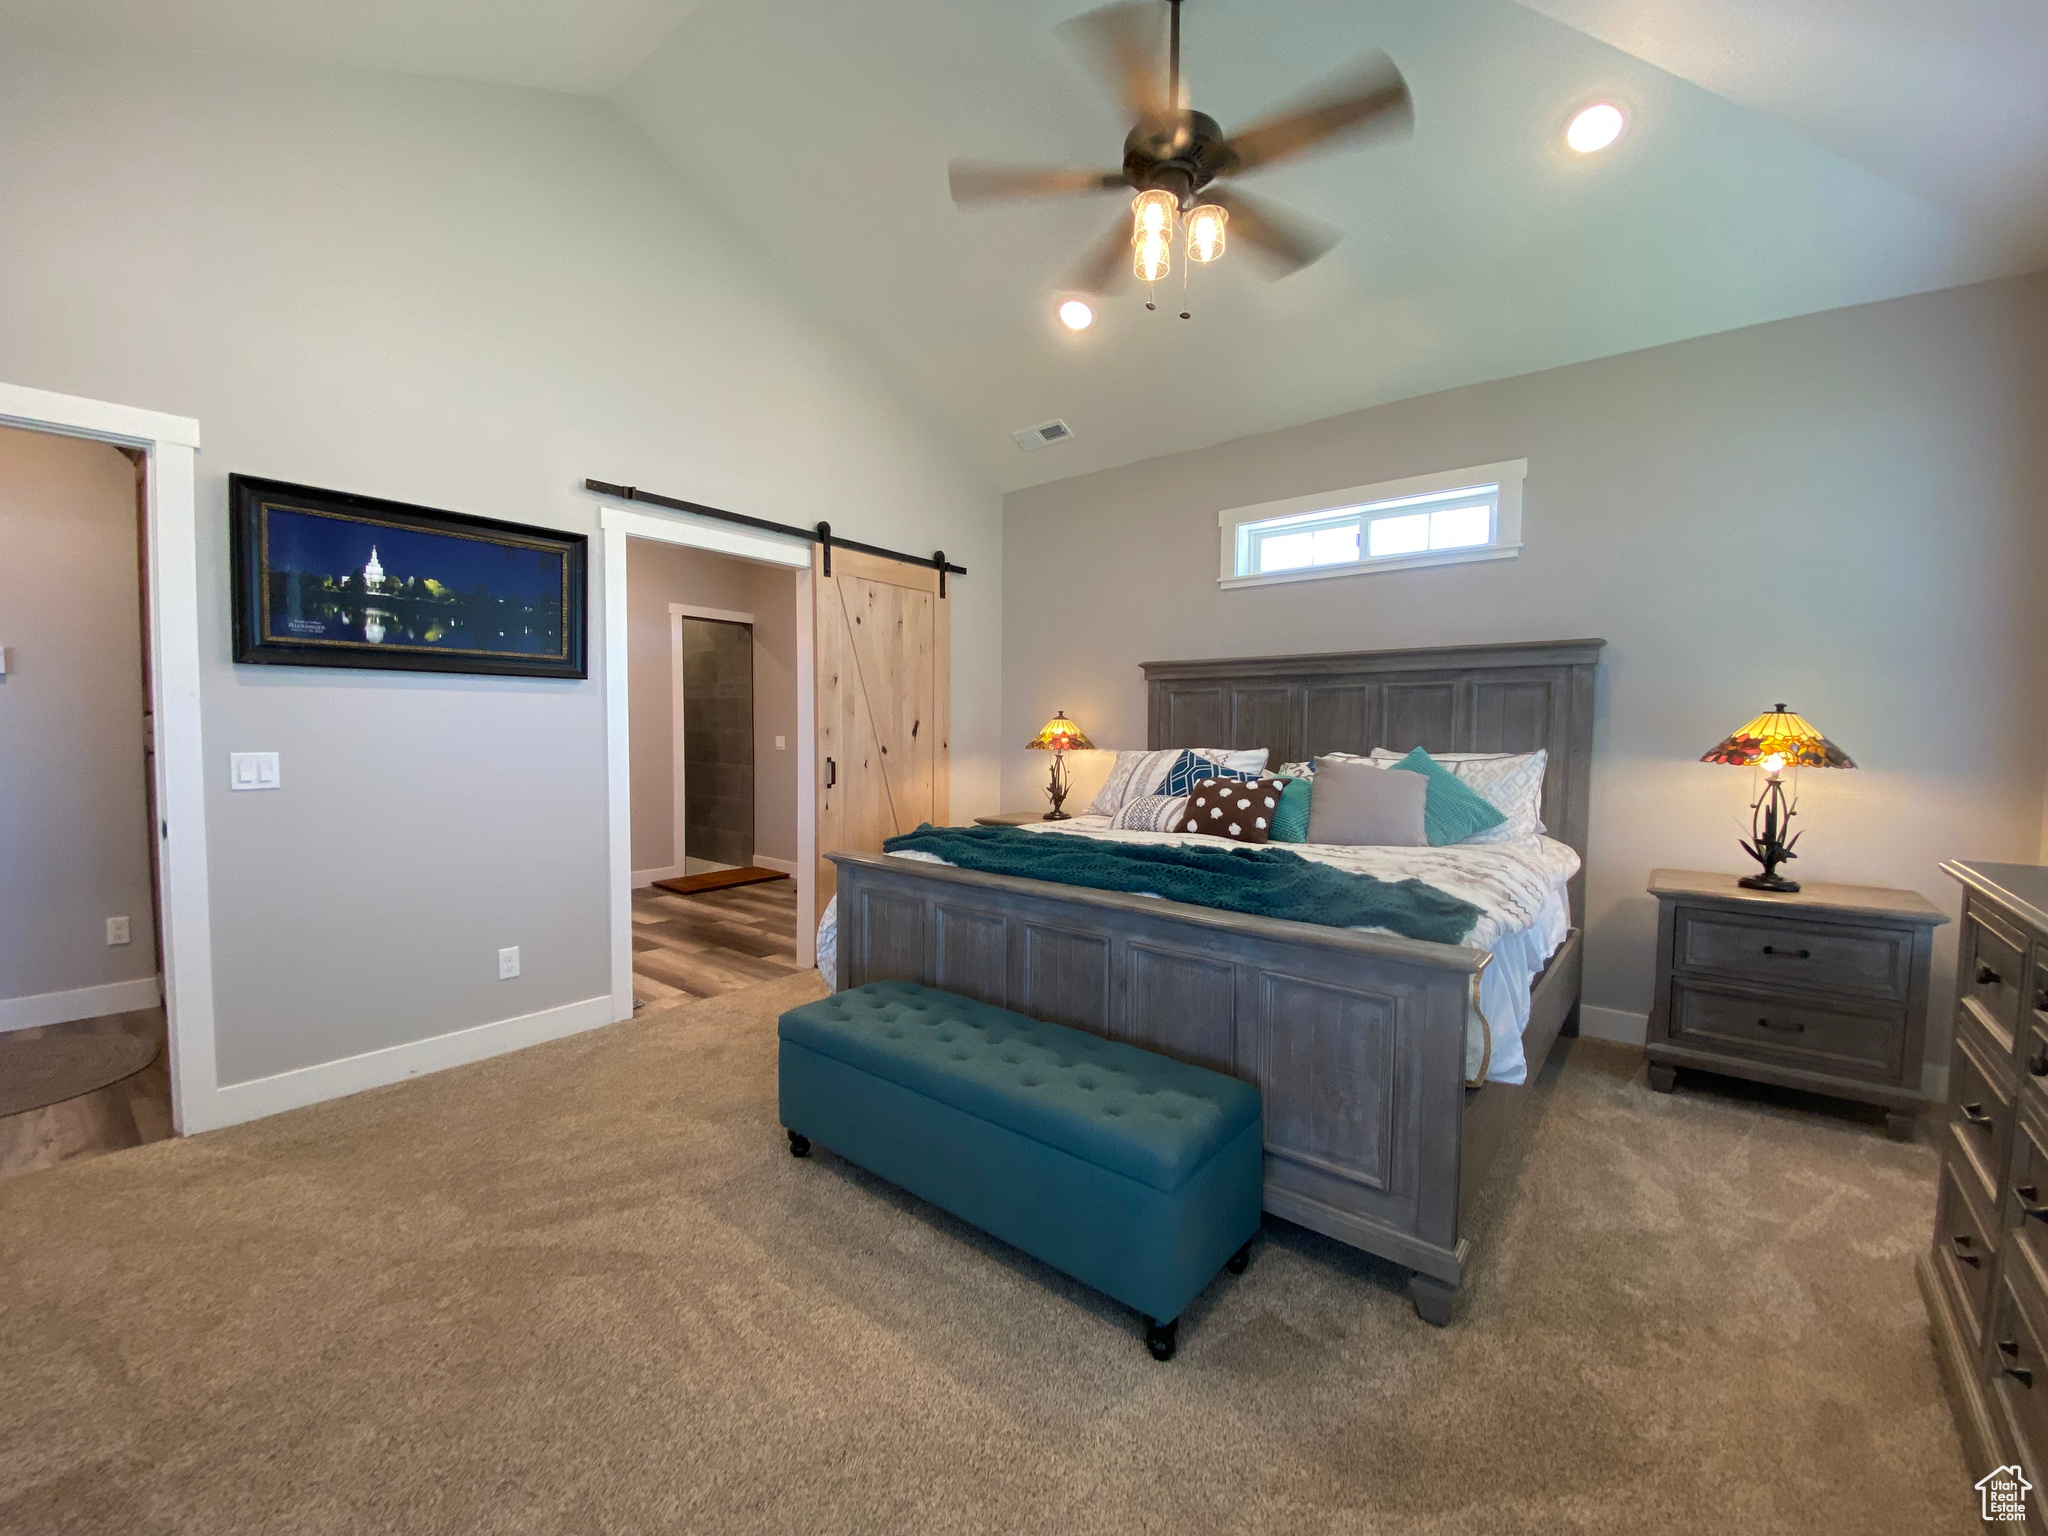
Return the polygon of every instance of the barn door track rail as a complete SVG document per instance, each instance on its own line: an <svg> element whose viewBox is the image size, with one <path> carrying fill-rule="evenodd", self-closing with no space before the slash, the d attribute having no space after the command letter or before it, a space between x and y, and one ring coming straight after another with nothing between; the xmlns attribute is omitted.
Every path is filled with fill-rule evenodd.
<svg viewBox="0 0 2048 1536"><path fill-rule="evenodd" d="M821 521L811 528L788 525L635 488L586 477L584 488L591 492L706 517L814 542L822 547L824 576L832 575L832 552L835 546L912 565L935 568L939 575L939 597L945 598L947 574L967 575L965 568L948 562L942 550L927 556L910 554L835 535L829 522Z"/></svg>

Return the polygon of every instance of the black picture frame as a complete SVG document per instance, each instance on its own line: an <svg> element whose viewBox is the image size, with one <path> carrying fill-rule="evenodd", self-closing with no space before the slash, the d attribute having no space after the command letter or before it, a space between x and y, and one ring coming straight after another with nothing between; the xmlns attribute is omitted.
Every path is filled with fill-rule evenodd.
<svg viewBox="0 0 2048 1536"><path fill-rule="evenodd" d="M229 478L234 615L234 659L237 663L584 679L587 675L587 537L577 534L233 473ZM359 569L346 568L366 539L371 556ZM386 572L378 552L393 547L395 568Z"/></svg>

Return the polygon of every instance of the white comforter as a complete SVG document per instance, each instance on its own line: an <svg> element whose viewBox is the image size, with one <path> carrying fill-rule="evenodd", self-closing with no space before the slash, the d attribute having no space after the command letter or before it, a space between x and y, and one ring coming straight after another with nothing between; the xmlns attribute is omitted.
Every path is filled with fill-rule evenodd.
<svg viewBox="0 0 2048 1536"><path fill-rule="evenodd" d="M1523 1045L1533 981L1570 931L1566 883L1581 865L1578 854L1566 845L1541 836L1513 841L1432 848L1357 847L1309 844L1276 844L1318 863L1388 881L1413 877L1479 908L1481 915L1464 944L1487 950L1493 958L1481 977L1479 1016L1469 1020L1466 1073L1476 1078L1484 1062L1488 1080L1519 1084L1528 1078ZM1214 849L1215 838L1112 830L1109 817L1085 815L1060 823L1026 823L1026 830L1046 835L1079 835L1103 840L1162 845L1197 844ZM836 973L836 898L819 926L819 964L828 982ZM893 856L943 864L931 854L906 851Z"/></svg>

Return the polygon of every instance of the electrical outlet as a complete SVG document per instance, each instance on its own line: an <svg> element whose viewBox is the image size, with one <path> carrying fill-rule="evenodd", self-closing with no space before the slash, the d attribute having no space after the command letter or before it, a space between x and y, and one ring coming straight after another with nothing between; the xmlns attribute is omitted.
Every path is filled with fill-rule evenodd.
<svg viewBox="0 0 2048 1536"><path fill-rule="evenodd" d="M517 979L521 974L520 951L516 945L498 950L498 975L500 980Z"/></svg>
<svg viewBox="0 0 2048 1536"><path fill-rule="evenodd" d="M774 739L775 750L782 751L786 749L786 737L783 735L776 735Z"/></svg>
<svg viewBox="0 0 2048 1536"><path fill-rule="evenodd" d="M106 944L110 946L126 945L132 942L130 918L125 915L106 918Z"/></svg>

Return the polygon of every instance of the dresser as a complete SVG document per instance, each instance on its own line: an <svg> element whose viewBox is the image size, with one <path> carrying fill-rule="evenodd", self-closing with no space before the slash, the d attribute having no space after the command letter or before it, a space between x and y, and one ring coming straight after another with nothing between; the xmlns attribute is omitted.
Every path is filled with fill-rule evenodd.
<svg viewBox="0 0 2048 1536"><path fill-rule="evenodd" d="M1658 968L1646 1048L1650 1086L1672 1092L1681 1066L1881 1105L1892 1138L1910 1141L1921 1097L1922 1061L1933 930L1948 919L1939 909L1911 890L1811 883L1792 893L1745 890L1734 875L1663 869L1654 871L1648 889L1659 901Z"/></svg>
<svg viewBox="0 0 2048 1536"><path fill-rule="evenodd" d="M2048 1314L2048 867L1950 862L1941 867L1965 888L1956 979L1958 993L1933 1243L1916 1265L1917 1278L1973 1475L2017 1461L2037 1486L2048 1467Z"/></svg>

